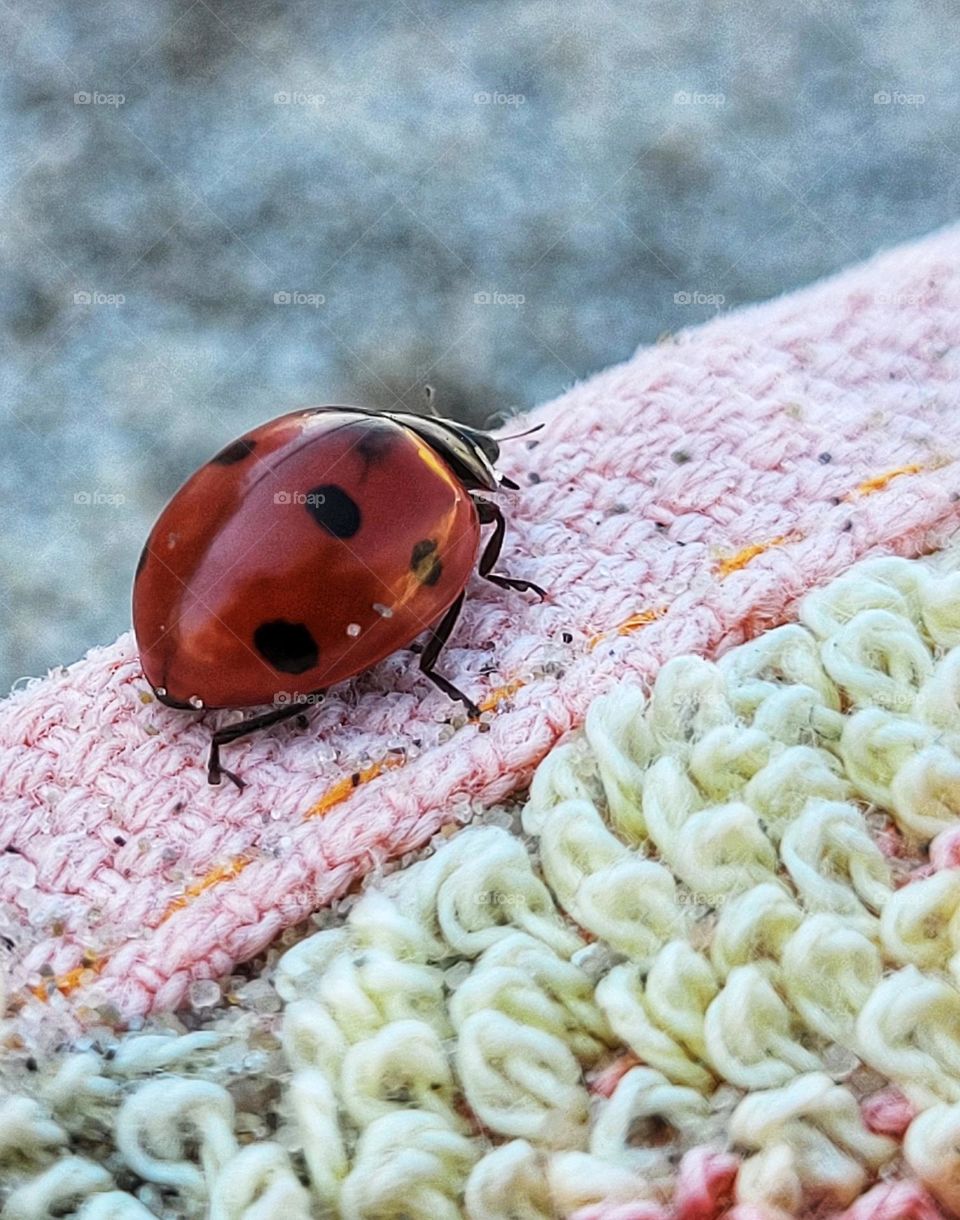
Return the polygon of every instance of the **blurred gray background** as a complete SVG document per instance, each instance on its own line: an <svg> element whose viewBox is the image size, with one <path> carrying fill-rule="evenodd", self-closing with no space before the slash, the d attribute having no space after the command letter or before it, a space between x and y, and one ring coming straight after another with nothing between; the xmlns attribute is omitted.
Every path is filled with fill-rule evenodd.
<svg viewBox="0 0 960 1220"><path fill-rule="evenodd" d="M85 4L0 0L0 217L4 527L0 535L1 690L127 628L131 571L154 515L192 468L245 428L294 406L325 401L418 406L424 381L435 384L441 409L483 424L533 404L661 335L749 301L767 298L955 217L958 132L956 7L947 0L859 3L656 0L98 0Z"/></svg>

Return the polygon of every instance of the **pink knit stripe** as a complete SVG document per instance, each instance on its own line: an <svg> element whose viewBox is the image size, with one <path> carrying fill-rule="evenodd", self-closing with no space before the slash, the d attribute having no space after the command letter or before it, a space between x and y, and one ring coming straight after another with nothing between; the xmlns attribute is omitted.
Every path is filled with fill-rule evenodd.
<svg viewBox="0 0 960 1220"><path fill-rule="evenodd" d="M799 596L874 550L913 555L940 545L958 523L960 417L954 406L960 375L960 230L953 229L889 253L799 294L722 318L595 377L532 415L547 425L532 449L522 440L505 446L504 469L523 489L505 500L511 526L501 567L551 589L548 603L473 581L466 615L444 657L444 672L476 698L518 683L483 732L419 677L409 653L399 654L331 695L302 731L289 724L227 749L226 761L250 783L244 793L207 787L202 763L211 725L148 702L129 635L7 700L0 708L0 840L18 851L0 856L0 900L13 949L15 986L37 985L48 971L61 983L53 1002L114 1005L126 1017L179 1003L191 979L223 973L379 861L423 844L442 822L514 791L558 738L580 723L592 697L626 674L647 678L670 656L691 651L712 655L783 619ZM406 757L406 763L351 790L350 774ZM346 779L346 797L319 817L306 814Z"/></svg>

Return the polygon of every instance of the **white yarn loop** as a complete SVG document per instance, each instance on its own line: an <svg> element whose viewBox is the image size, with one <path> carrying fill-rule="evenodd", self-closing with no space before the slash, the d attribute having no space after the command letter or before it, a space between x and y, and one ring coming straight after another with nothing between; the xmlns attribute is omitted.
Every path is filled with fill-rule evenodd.
<svg viewBox="0 0 960 1220"><path fill-rule="evenodd" d="M787 941L783 949L781 977L784 994L806 1027L828 1041L856 1050L855 1030L857 1018L870 995L882 979L883 969L880 953L874 942L839 917L831 914L815 914L807 917Z"/></svg>
<svg viewBox="0 0 960 1220"><path fill-rule="evenodd" d="M236 1154L237 1144L233 1131L234 1103L226 1089L207 1081L172 1076L146 1082L127 1098L116 1117L116 1140L118 1149L131 1169L148 1181L172 1187L188 1194L204 1195L225 1164ZM186 1158L187 1137L197 1140L200 1168Z"/></svg>
<svg viewBox="0 0 960 1220"><path fill-rule="evenodd" d="M138 1034L125 1039L121 1042L109 1067L112 1075L133 1076L174 1068L189 1060L195 1059L199 1053L219 1046L224 1040L222 1035L214 1031L197 1031L187 1034Z"/></svg>
<svg viewBox="0 0 960 1220"><path fill-rule="evenodd" d="M539 841L543 872L560 903L579 925L602 938L615 949L639 961L647 961L683 925L683 915L676 899L676 884L668 868L634 855L607 830L594 806L582 801L569 801L555 807Z"/></svg>
<svg viewBox="0 0 960 1220"><path fill-rule="evenodd" d="M311 1220L309 1195L298 1180L285 1150L276 1143L262 1142L244 1147L224 1166L212 1189L209 1210L209 1220L276 1220L279 1216L285 1220Z"/></svg>
<svg viewBox="0 0 960 1220"><path fill-rule="evenodd" d="M442 1042L434 1029L422 1021L396 1019L369 1038L356 1043L348 1049L342 1065L340 1091L347 1111L357 1127L363 1129L376 1119L404 1108L436 1113L452 1129L469 1129L455 1111L456 1087Z"/></svg>
<svg viewBox="0 0 960 1220"><path fill-rule="evenodd" d="M534 836L539 835L554 806L569 800L582 800L591 802L599 795L588 777L593 761L580 743L567 742L556 746L539 765L531 783L529 798L522 812L522 823L525 833Z"/></svg>
<svg viewBox="0 0 960 1220"><path fill-rule="evenodd" d="M814 911L827 911L842 915L850 924L869 936L875 929L875 918L893 891L887 860L871 837L861 814L855 806L843 803L814 800L808 803L803 813L785 830L780 848L782 860L806 907Z"/></svg>
<svg viewBox="0 0 960 1220"><path fill-rule="evenodd" d="M730 1137L745 1148L760 1150L760 1156L752 1158L741 1168L737 1183L737 1202L779 1207L802 1196L809 1186L838 1206L848 1205L861 1192L869 1177L894 1156L898 1147L894 1141L868 1131L854 1095L822 1072L797 1077L783 1088L752 1094L740 1103L730 1121Z"/></svg>
<svg viewBox="0 0 960 1220"><path fill-rule="evenodd" d="M719 906L729 897L763 882L775 880L778 865L776 849L764 832L756 813L744 802L731 802L704 810L690 817L679 832L671 846L670 861L676 873L694 893L701 895L708 905Z"/></svg>
<svg viewBox="0 0 960 1220"><path fill-rule="evenodd" d="M468 1103L483 1124L499 1134L536 1141L550 1147L582 1147L586 1139L588 1100L582 1081L580 1065L564 1041L541 1030L528 1027L494 1010L468 1016L460 1028L457 1050L457 1065Z"/></svg>
<svg viewBox="0 0 960 1220"><path fill-rule="evenodd" d="M599 1058L613 1040L613 1035L594 998L594 982L581 969L557 956L546 946L521 932L496 943L481 956L471 974L457 989L450 1000L449 1009L453 1025L458 1029L468 1017L485 1009L496 1009L524 1024L565 1039L580 1062L590 1065Z"/></svg>
<svg viewBox="0 0 960 1220"><path fill-rule="evenodd" d="M904 618L881 609L863 611L821 644L824 669L856 706L870 706L904 714L909 714L921 685L933 674L933 661L916 628Z"/></svg>
<svg viewBox="0 0 960 1220"><path fill-rule="evenodd" d="M353 1168L343 1183L339 1204L341 1220L458 1220L461 1214L459 1204L469 1170L478 1157L477 1147L467 1137L451 1131L439 1116L406 1110L377 1119L362 1133L356 1151Z"/></svg>
<svg viewBox="0 0 960 1220"><path fill-rule="evenodd" d="M823 1066L817 1056L803 1045L797 1020L760 969L750 965L735 968L729 975L723 988L707 1010L704 1025L708 1057L715 1071L731 1083L748 1090L764 1089L784 1084L799 1073L815 1071Z"/></svg>
<svg viewBox="0 0 960 1220"><path fill-rule="evenodd" d="M960 1104L946 1105L941 1103L932 1105L914 1118L905 1135L903 1145L905 1158L911 1170L940 1204L953 1213L960 1211Z"/></svg>
<svg viewBox="0 0 960 1220"><path fill-rule="evenodd" d="M764 702L787 686L801 685L817 692L823 707L839 711L840 699L835 685L825 670L816 641L801 626L790 624L773 629L729 652L717 664L725 680L727 694L737 714L750 721Z"/></svg>
<svg viewBox="0 0 960 1220"><path fill-rule="evenodd" d="M659 1020L652 981L645 987L638 970L632 965L615 966L597 986L597 999L616 1034L644 1062L650 1064L671 1081L707 1092L714 1082L713 1073L700 1061L705 1051L703 1032L704 1014L717 989L715 983L709 978L710 968L704 961L704 971L687 959L679 969L686 968L686 977L678 987L687 1010L681 1012L681 997L674 994L672 1008L667 1001L661 1002L659 1012L665 1019Z"/></svg>
<svg viewBox="0 0 960 1220"><path fill-rule="evenodd" d="M153 1214L133 1196L125 1192L112 1190L90 1195L79 1208L76 1213L77 1220L152 1220Z"/></svg>
<svg viewBox="0 0 960 1220"><path fill-rule="evenodd" d="M648 833L664 859L671 860L674 842L684 826L695 813L703 809L706 803L704 796L690 778L680 760L671 755L664 755L653 763L647 772L643 788L643 813Z"/></svg>
<svg viewBox="0 0 960 1220"><path fill-rule="evenodd" d="M851 786L839 772L839 767L834 758L824 750L796 744L776 755L745 784L742 797L756 812L768 837L779 845L785 829L803 813L809 801L818 800L834 803L848 801L852 794Z"/></svg>
<svg viewBox="0 0 960 1220"><path fill-rule="evenodd" d="M671 1155L679 1147L691 1146L708 1135L710 1123L710 1104L697 1089L672 1084L662 1073L643 1067L635 1067L622 1077L609 1100L601 1105L590 1138L590 1153L594 1156L629 1169L650 1183L667 1182L672 1168Z"/></svg>
<svg viewBox="0 0 960 1220"><path fill-rule="evenodd" d="M735 967L751 965L772 976L779 974L779 963L785 943L802 923L804 916L799 906L779 882L769 882L754 887L735 897L722 908L710 944L711 961L720 978L725 980Z"/></svg>
<svg viewBox="0 0 960 1220"><path fill-rule="evenodd" d="M340 1186L348 1171L348 1161L341 1129L336 1096L329 1079L323 1072L310 1068L303 1068L295 1073L290 1083L289 1096L293 1119L301 1136L303 1151L313 1195L321 1207L332 1209L339 1195Z"/></svg>
<svg viewBox="0 0 960 1220"><path fill-rule="evenodd" d="M960 984L960 869L946 869L927 877L914 881L891 896L881 916L880 930L883 947L891 959L900 964L913 964L923 970L949 970Z"/></svg>
<svg viewBox="0 0 960 1220"><path fill-rule="evenodd" d="M859 1015L856 1028L860 1054L865 1062L894 1081L917 1106L925 1107L941 1100L960 1103L960 993L943 980L933 975L924 975L914 966L910 965L887 977L873 991Z"/></svg>
<svg viewBox="0 0 960 1220"><path fill-rule="evenodd" d="M799 617L802 623L822 640L834 635L860 613L876 609L884 610L909 622L916 622L918 617L916 565L897 557L885 557L880 560L871 560L860 563L854 569L823 587L809 592L800 606Z"/></svg>
<svg viewBox="0 0 960 1220"><path fill-rule="evenodd" d="M898 825L908 834L922 842L932 839L941 831L955 825L960 817L960 759L951 751L939 745L934 745L906 760L893 778L890 788L890 806Z"/></svg>
<svg viewBox="0 0 960 1220"><path fill-rule="evenodd" d="M51 1220L55 1217L64 1215L68 1207L72 1210L89 1197L99 1192L110 1190L114 1183L111 1174L102 1166L86 1158L69 1154L49 1167L31 1181L19 1186L8 1196L2 1211L3 1220Z"/></svg>
<svg viewBox="0 0 960 1220"><path fill-rule="evenodd" d="M643 771L656 752L656 740L643 715L647 701L642 689L625 684L613 695L597 697L591 704L585 719L584 732L597 767L611 821L615 829L631 843L641 843L647 835L642 815Z"/></svg>
<svg viewBox="0 0 960 1220"><path fill-rule="evenodd" d="M696 657L685 656L670 659L659 671L653 688L647 722L661 751L686 759L693 743L703 737L710 729L734 722L734 713L728 702L722 671L714 664Z"/></svg>
<svg viewBox="0 0 960 1220"><path fill-rule="evenodd" d="M464 1206L468 1220L555 1220L556 1215L546 1174L546 1156L525 1140L513 1140L487 1153L473 1168L466 1184Z"/></svg>
<svg viewBox="0 0 960 1220"><path fill-rule="evenodd" d="M701 790L713 801L723 802L740 793L746 783L771 761L782 748L765 733L755 727L726 724L711 730L692 746L688 765L690 774Z"/></svg>
<svg viewBox="0 0 960 1220"><path fill-rule="evenodd" d="M932 744L934 733L930 726L902 717L895 716L878 708L867 708L859 711L849 717L845 724L840 745L840 752L846 773L857 792L879 807L890 810L892 802L891 786L898 772L918 752Z"/></svg>
<svg viewBox="0 0 960 1220"><path fill-rule="evenodd" d="M12 1153L30 1160L39 1159L49 1150L66 1144L69 1138L63 1127L52 1119L47 1108L42 1106L34 1099L23 1096L0 1096L0 1159L7 1159Z"/></svg>

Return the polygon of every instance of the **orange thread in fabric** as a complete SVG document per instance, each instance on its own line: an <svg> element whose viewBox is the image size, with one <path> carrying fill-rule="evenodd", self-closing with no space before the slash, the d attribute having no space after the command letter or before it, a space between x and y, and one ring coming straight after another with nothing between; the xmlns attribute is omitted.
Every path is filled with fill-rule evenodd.
<svg viewBox="0 0 960 1220"><path fill-rule="evenodd" d="M801 535L795 534L788 534L775 537L764 542L752 544L731 555L719 558L714 567L715 573L722 579L729 575L746 567L754 558L770 549L783 545L788 542L796 540Z"/></svg>
<svg viewBox="0 0 960 1220"><path fill-rule="evenodd" d="M920 473L927 469L923 464L912 463L878 475L866 480L857 486L847 497L848 499L857 495L864 496L872 494L884 488L893 480L904 475L910 475Z"/></svg>
<svg viewBox="0 0 960 1220"><path fill-rule="evenodd" d="M239 856L225 865L217 866L187 888L182 895L172 900L161 917L159 923L163 923L177 911L188 905L193 899L212 887L225 880L233 880L252 862L253 856Z"/></svg>

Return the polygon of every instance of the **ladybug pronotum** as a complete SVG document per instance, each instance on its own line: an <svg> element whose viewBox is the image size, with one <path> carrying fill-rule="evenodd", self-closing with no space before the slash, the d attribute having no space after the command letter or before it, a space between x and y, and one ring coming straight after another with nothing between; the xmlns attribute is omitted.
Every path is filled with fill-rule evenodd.
<svg viewBox="0 0 960 1220"><path fill-rule="evenodd" d="M220 764L220 746L299 713L327 688L357 674L430 631L419 658L421 672L475 716L479 711L468 697L434 669L438 654L454 628L474 566L482 577L502 587L546 595L536 584L493 572L504 539L505 521L499 505L482 495L517 486L494 469L500 447L491 435L448 419L343 406L325 406L294 411L258 427L225 447L181 486L156 521L138 562L133 591L133 624L144 673L160 702L177 709L243 708L273 704L270 710L214 732L208 762L208 782L218 784L224 774L241 789L244 783ZM495 526L477 562L481 525Z"/></svg>

